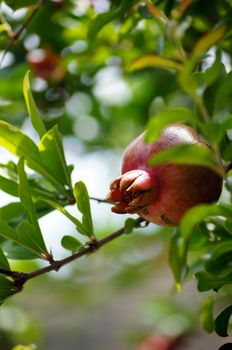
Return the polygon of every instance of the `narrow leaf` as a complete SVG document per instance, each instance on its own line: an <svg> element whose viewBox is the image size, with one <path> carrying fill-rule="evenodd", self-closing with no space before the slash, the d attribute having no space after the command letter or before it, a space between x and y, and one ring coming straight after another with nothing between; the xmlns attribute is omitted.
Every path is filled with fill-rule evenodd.
<svg viewBox="0 0 232 350"><path fill-rule="evenodd" d="M229 323L230 318L232 314L232 305L231 305L225 309L219 314L215 320L215 330L218 335L222 337L227 337L228 335L227 331Z"/></svg>
<svg viewBox="0 0 232 350"><path fill-rule="evenodd" d="M49 255L49 254L46 249L44 242L41 235L38 235L38 233L34 226L29 222L27 221L22 221L19 226L17 232L18 230L19 243L28 248L37 254L40 258L47 259Z"/></svg>
<svg viewBox="0 0 232 350"><path fill-rule="evenodd" d="M187 247L183 238L183 236L182 238L178 229L176 229L173 233L171 241L170 249L169 254L169 263L176 281L176 286L178 290L181 290L181 286L187 274L188 270L187 264L186 263Z"/></svg>
<svg viewBox="0 0 232 350"><path fill-rule="evenodd" d="M192 113L188 108L184 107L173 107L175 108L170 108L166 109L159 114L151 118L147 126L147 132L145 137L145 141L147 142L151 142L155 140L159 137L161 132L166 125L178 122L182 122L190 120L194 117Z"/></svg>
<svg viewBox="0 0 232 350"><path fill-rule="evenodd" d="M0 267L10 270L10 266L8 261L1 247L0 248Z"/></svg>
<svg viewBox="0 0 232 350"><path fill-rule="evenodd" d="M90 25L88 31L88 39L90 40L94 40L101 29L107 24L116 18L117 18L125 13L124 12L137 2L139 1L137 0L122 0L120 4L115 8L113 8L109 11L105 13L101 13L90 22Z"/></svg>
<svg viewBox="0 0 232 350"><path fill-rule="evenodd" d="M216 44L219 41L223 38L227 30L227 27L225 26L218 26L210 31L201 38L198 41L194 48L192 53L192 57L194 60L198 60L205 52L209 50L209 48Z"/></svg>
<svg viewBox="0 0 232 350"><path fill-rule="evenodd" d="M207 331L208 333L212 333L214 329L214 325L213 310L215 300L213 297L209 297L203 301L201 307L200 321L202 326L206 332Z"/></svg>
<svg viewBox="0 0 232 350"><path fill-rule="evenodd" d="M82 181L80 181L75 184L74 189L74 195L76 199L77 206L79 210L82 214L82 224L85 230L86 234L90 237L94 236L93 229L93 225L91 213L89 197L87 189L85 185Z"/></svg>
<svg viewBox="0 0 232 350"><path fill-rule="evenodd" d="M4 220L0 219L0 235L7 239L9 239L15 241L16 243L20 243L20 240L17 231L16 231L7 224Z"/></svg>
<svg viewBox="0 0 232 350"><path fill-rule="evenodd" d="M129 71L134 71L144 69L150 67L155 67L167 69L173 69L178 71L182 69L182 64L169 59L165 57L163 57L153 54L145 54L147 55L140 56L130 63L129 67Z"/></svg>
<svg viewBox="0 0 232 350"><path fill-rule="evenodd" d="M40 137L40 138L46 133L46 129L42 120L39 112L36 105L31 91L29 77L29 70L25 75L23 83L23 91L26 104L28 112L31 118L33 127L37 132Z"/></svg>
<svg viewBox="0 0 232 350"><path fill-rule="evenodd" d="M26 175L24 168L24 162L23 158L20 158L18 165L19 185L19 196L21 200L21 202L26 212L30 222L31 226L27 225L27 228L23 227L27 237L30 233L31 234L31 238L38 247L37 252L43 252L45 256L47 253L46 247L43 239L41 231L39 225L36 211L32 198ZM23 242L23 237L21 237L21 241ZM26 237L26 242L28 242L28 240Z"/></svg>
<svg viewBox="0 0 232 350"><path fill-rule="evenodd" d="M12 281L5 277L1 275L0 278L0 303L4 302L6 299L16 293L15 287Z"/></svg>
<svg viewBox="0 0 232 350"><path fill-rule="evenodd" d="M40 142L39 149L42 162L43 166L48 170L57 181L63 185L66 185L72 188L71 183L70 174L66 162L62 142L57 126L55 126L46 133L43 137Z"/></svg>
<svg viewBox="0 0 232 350"><path fill-rule="evenodd" d="M19 183L19 193L18 193L22 204L26 212L31 223L35 226L36 230L40 231L35 208L33 202L28 184L28 182L26 174L24 167L24 159L20 157L17 168L18 169Z"/></svg>

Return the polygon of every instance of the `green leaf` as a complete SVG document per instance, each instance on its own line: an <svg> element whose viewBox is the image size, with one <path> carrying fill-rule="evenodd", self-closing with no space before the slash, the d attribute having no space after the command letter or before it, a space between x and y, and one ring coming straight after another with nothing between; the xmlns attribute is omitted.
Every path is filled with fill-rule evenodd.
<svg viewBox="0 0 232 350"><path fill-rule="evenodd" d="M128 66L129 71L134 71L144 69L150 67L160 68L169 69L173 69L178 71L182 69L182 64L169 59L165 57L163 57L153 54L147 54L137 58L133 61L130 63L129 68Z"/></svg>
<svg viewBox="0 0 232 350"><path fill-rule="evenodd" d="M0 276L0 303L4 302L6 299L16 293L15 287L12 281L5 277L1 275Z"/></svg>
<svg viewBox="0 0 232 350"><path fill-rule="evenodd" d="M35 1L33 0L7 0L5 1L8 6L9 6L14 10L16 10L21 8L30 6L35 5Z"/></svg>
<svg viewBox="0 0 232 350"><path fill-rule="evenodd" d="M151 157L149 161L149 165L152 166L165 163L170 163L171 158L171 163L180 164L187 164L207 166L212 168L215 170L216 165L216 161L213 153L206 146L199 144L179 144L175 146L170 147L158 153Z"/></svg>
<svg viewBox="0 0 232 350"><path fill-rule="evenodd" d="M18 226L19 222L26 219L26 214L24 209L21 203L19 202L12 202L0 208L0 218L8 223L11 227L15 227Z"/></svg>
<svg viewBox="0 0 232 350"><path fill-rule="evenodd" d="M83 247L83 244L78 240L74 237L72 236L66 235L62 238L61 242L62 246L66 249L72 252L73 253L77 252L79 250Z"/></svg>
<svg viewBox="0 0 232 350"><path fill-rule="evenodd" d="M0 248L0 267L10 270L10 266L8 261L1 247Z"/></svg>
<svg viewBox="0 0 232 350"><path fill-rule="evenodd" d="M26 221L22 221L18 227L18 235L20 244L31 250L35 253L41 258L47 260L48 260L50 256L46 249L42 236L43 235L38 235L38 231L35 228L30 222Z"/></svg>
<svg viewBox="0 0 232 350"><path fill-rule="evenodd" d="M13 154L19 157L24 157L29 167L43 175L46 178L55 186L61 187L61 185L54 177L41 163L41 159L38 147L36 145L33 141L18 128L4 121L0 121L0 145L4 147L8 150Z"/></svg>
<svg viewBox="0 0 232 350"><path fill-rule="evenodd" d="M224 226L227 232L229 232L232 236L232 219L229 219L225 221Z"/></svg>
<svg viewBox="0 0 232 350"><path fill-rule="evenodd" d="M16 182L9 179L0 175L0 189L6 193L16 197L18 197L18 184Z"/></svg>
<svg viewBox="0 0 232 350"><path fill-rule="evenodd" d="M46 133L43 137L40 142L39 149L42 162L43 165L52 175L60 184L69 186L70 190L72 188L70 176L70 173L67 166L64 153L62 142L57 126L55 126Z"/></svg>
<svg viewBox="0 0 232 350"><path fill-rule="evenodd" d="M201 307L200 321L202 326L206 332L207 331L208 333L212 333L214 329L214 325L213 310L215 300L213 297L209 297L203 301Z"/></svg>
<svg viewBox="0 0 232 350"><path fill-rule="evenodd" d="M89 197L87 189L85 185L82 181L80 181L75 184L74 189L74 195L76 200L77 206L77 207L82 214L82 224L85 230L86 235L90 237L94 237L93 226Z"/></svg>
<svg viewBox="0 0 232 350"><path fill-rule="evenodd" d="M215 330L218 335L222 337L227 337L228 335L227 331L229 323L230 318L232 314L232 305L231 305L225 309L219 314L215 320Z"/></svg>
<svg viewBox="0 0 232 350"><path fill-rule="evenodd" d="M215 44L221 39L223 38L227 30L226 26L218 26L209 31L209 32L200 38L193 49L190 57L185 62L182 68L178 77L179 82L182 88L191 96L196 97L199 93L198 89L199 85L197 80L193 73L195 67L203 55ZM206 73L206 84L207 82L207 78L209 79L210 72L208 72L208 77Z"/></svg>
<svg viewBox="0 0 232 350"><path fill-rule="evenodd" d="M179 224L180 236L176 238L179 246L178 254L177 254L179 261L179 270L177 267L177 275L178 277L177 282L184 280L181 275L181 268L186 269L187 263L186 264L187 252L188 244L194 227L206 218L210 216L214 216L231 217L232 213L231 206L226 204L202 204L189 209L182 219L180 225ZM174 249L173 252L174 255Z"/></svg>
<svg viewBox="0 0 232 350"><path fill-rule="evenodd" d="M0 123L0 145L7 149L13 154L19 157L23 157L27 160L28 164L32 169L37 170L38 166L41 162L38 148L34 142L18 128L6 122L1 120Z"/></svg>
<svg viewBox="0 0 232 350"><path fill-rule="evenodd" d="M135 219L131 218L127 218L124 224L124 232L127 234L129 234L133 232L133 229L138 227L138 221Z"/></svg>
<svg viewBox="0 0 232 350"><path fill-rule="evenodd" d="M226 241L218 243L211 251L207 252L207 253L204 258L205 267L208 272L219 277L228 276L226 275L232 274L231 258L232 254L232 240L226 240Z"/></svg>
<svg viewBox="0 0 232 350"><path fill-rule="evenodd" d="M213 289L217 289L227 284L232 284L232 275L224 277L218 277L207 272L203 271L200 271L195 274L195 276L198 281L197 287L200 292L203 292L208 291Z"/></svg>
<svg viewBox="0 0 232 350"><path fill-rule="evenodd" d="M232 210L231 206L227 204L222 203L220 204L202 204L194 207L188 210L188 212L186 213L181 221L180 226L180 231L182 236L188 238L190 235L194 226L199 223L205 218L209 217L210 216L219 216L231 218L232 214Z"/></svg>
<svg viewBox="0 0 232 350"><path fill-rule="evenodd" d="M191 58L196 61L198 61L210 48L223 38L227 30L227 27L223 25L224 26L220 26L216 27L200 38L196 44L192 52Z"/></svg>
<svg viewBox="0 0 232 350"><path fill-rule="evenodd" d="M89 26L88 33L88 39L93 41L96 37L100 30L107 24L116 18L124 14L124 12L136 3L139 0L122 0L120 4L115 8L113 8L109 11L108 12L99 14L98 16L91 21Z"/></svg>
<svg viewBox="0 0 232 350"><path fill-rule="evenodd" d="M83 224L76 218L69 213L63 206L58 203L48 199L42 198L40 199L45 202L55 209L56 209L66 216L68 219L74 223L76 227L79 232L80 233L86 236L87 234L87 233Z"/></svg>
<svg viewBox="0 0 232 350"><path fill-rule="evenodd" d="M25 241L28 248L29 246L28 234L31 238L33 242L33 248L36 243L37 249L36 247L38 253L43 253L44 257L48 254L42 235L39 225L36 210L32 198L26 175L24 168L24 161L21 157L18 164L19 186L19 196L22 204L26 212L30 222L31 226L30 228L28 223L23 226L25 232L25 238L21 237L21 242L25 244ZM21 231L18 232L21 234Z"/></svg>
<svg viewBox="0 0 232 350"><path fill-rule="evenodd" d="M29 260L38 259L38 253L36 253L30 249L16 243L12 241L6 240L3 244L4 251L6 252L7 256L9 259L20 260Z"/></svg>
<svg viewBox="0 0 232 350"><path fill-rule="evenodd" d="M30 221L38 232L40 232L40 230L38 222L35 208L30 191L26 174L24 167L24 159L20 158L17 166L19 179L19 191L18 195Z"/></svg>
<svg viewBox="0 0 232 350"><path fill-rule="evenodd" d="M26 104L28 112L31 118L33 127L37 132L40 137L40 138L46 133L46 129L43 122L40 114L35 103L30 87L29 74L29 70L25 75L23 83L23 91Z"/></svg>
<svg viewBox="0 0 232 350"><path fill-rule="evenodd" d="M155 140L159 137L161 132L166 125L178 122L182 122L190 120L194 117L192 113L188 108L184 107L172 107L174 108L170 108L166 109L159 114L151 118L147 126L147 132L145 137L145 141L147 142L151 142Z"/></svg>
<svg viewBox="0 0 232 350"><path fill-rule="evenodd" d="M169 252L169 263L176 281L176 286L178 290L181 290L181 286L187 274L188 270L188 268L186 263L187 247L184 239L181 237L180 232L177 228L173 233Z"/></svg>

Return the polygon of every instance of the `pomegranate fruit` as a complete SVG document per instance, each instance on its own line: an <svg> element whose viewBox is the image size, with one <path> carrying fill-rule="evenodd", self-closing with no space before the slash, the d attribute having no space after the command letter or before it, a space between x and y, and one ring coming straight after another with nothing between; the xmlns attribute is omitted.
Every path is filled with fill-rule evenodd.
<svg viewBox="0 0 232 350"><path fill-rule="evenodd" d="M147 338L140 344L139 349L140 350L169 350L173 349L173 348L176 343L176 339L174 338L162 335L158 335L154 334Z"/></svg>
<svg viewBox="0 0 232 350"><path fill-rule="evenodd" d="M201 203L211 203L217 201L220 195L222 187L222 178L217 172L208 167L200 165L182 164L175 164L171 162L150 167L148 166L148 162L152 155L156 154L161 151L179 144L198 144L204 147L210 148L206 140L193 129L185 125L178 124L174 125L170 125L163 129L159 139L150 144L144 142L145 133L142 134L131 143L126 149L122 158L122 175L115 179L110 186L110 192L107 196L108 200L116 203L112 210L114 213L136 213L146 220L164 226L177 226L182 217L189 208Z"/></svg>

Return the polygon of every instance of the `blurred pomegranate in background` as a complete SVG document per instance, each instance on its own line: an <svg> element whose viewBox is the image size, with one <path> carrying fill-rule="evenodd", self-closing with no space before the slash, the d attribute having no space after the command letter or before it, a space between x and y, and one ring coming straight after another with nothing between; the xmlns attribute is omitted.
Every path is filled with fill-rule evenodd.
<svg viewBox="0 0 232 350"><path fill-rule="evenodd" d="M174 345L176 344L177 340L178 339L174 338L163 335L162 335L155 334L148 337L144 340L143 340L139 346L138 350L169 350L174 349Z"/></svg>
<svg viewBox="0 0 232 350"><path fill-rule="evenodd" d="M27 56L27 61L35 76L37 76L49 81L58 82L62 81L64 78L66 73L65 69L62 65L62 58L60 55L53 51L49 48L50 49L36 49L32 51L29 52Z"/></svg>

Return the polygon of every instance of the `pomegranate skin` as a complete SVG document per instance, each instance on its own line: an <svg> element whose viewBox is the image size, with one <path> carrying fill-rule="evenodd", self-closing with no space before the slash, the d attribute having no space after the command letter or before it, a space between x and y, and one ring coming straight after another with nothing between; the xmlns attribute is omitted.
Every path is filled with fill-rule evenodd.
<svg viewBox="0 0 232 350"><path fill-rule="evenodd" d="M203 203L211 203L217 201L221 193L222 187L222 178L218 173L210 168L198 165L191 165L168 163L157 165L153 167L148 167L148 161L152 156L165 149L180 144L198 144L204 147L209 147L208 143L193 129L185 125L177 124L164 128L158 140L150 144L144 142L145 133L143 133L134 140L125 150L122 159L122 175L113 181L110 187L110 192L107 199L117 204L111 210L116 213L136 213L146 220L162 226L176 226L180 221L187 210L196 205Z"/></svg>

